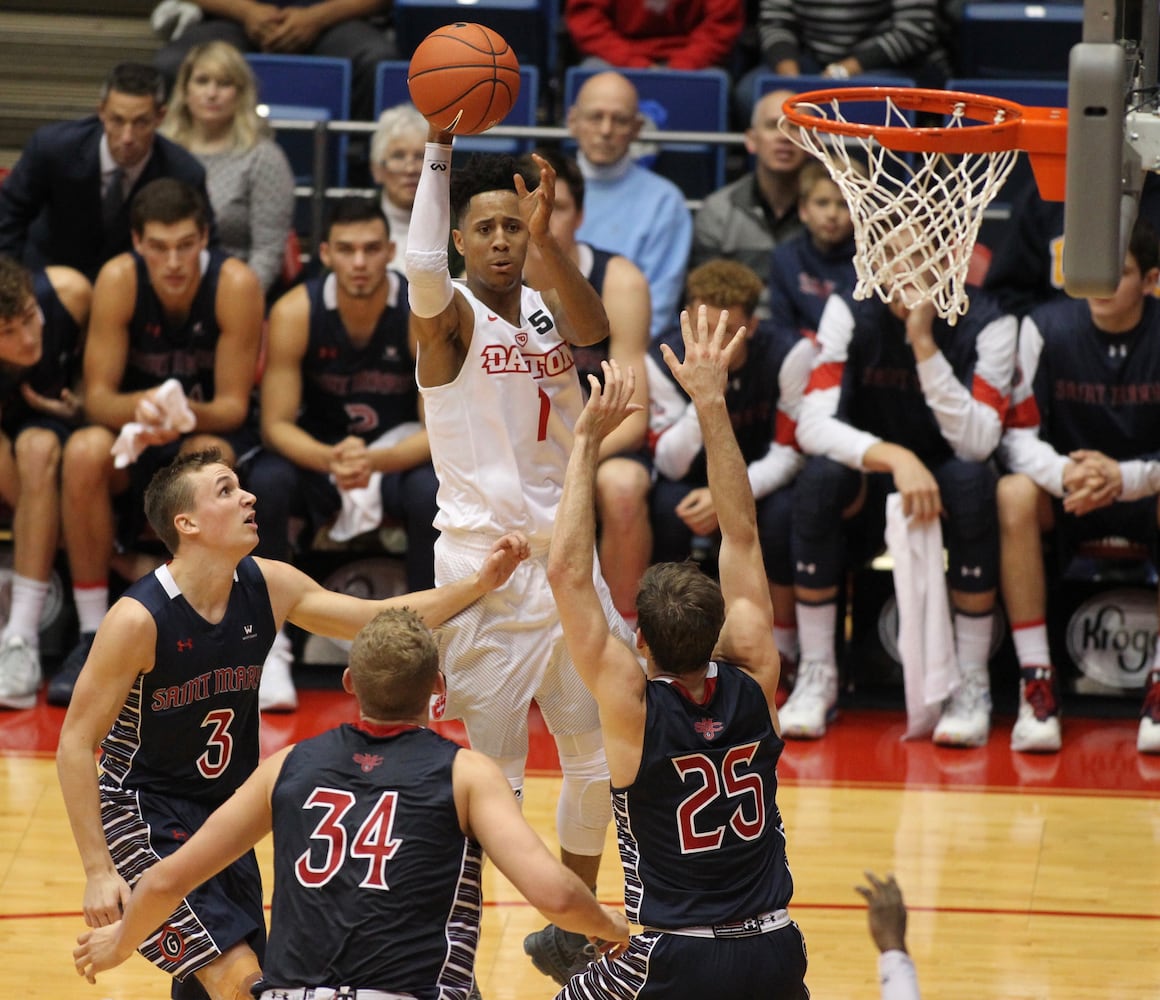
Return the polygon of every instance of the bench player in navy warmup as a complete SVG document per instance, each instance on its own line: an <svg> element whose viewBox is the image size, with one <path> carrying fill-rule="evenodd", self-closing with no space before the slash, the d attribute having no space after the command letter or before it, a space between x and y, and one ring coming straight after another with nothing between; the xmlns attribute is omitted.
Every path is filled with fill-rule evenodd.
<svg viewBox="0 0 1160 1000"><path fill-rule="evenodd" d="M86 875L85 922L96 928L118 920L132 884L156 861L178 849L254 770L259 760L258 689L261 667L277 631L287 619L312 632L347 640L384 608L409 606L434 627L507 579L528 549L520 535L498 540L478 572L442 588L383 601L367 601L327 590L289 564L249 556L258 540L254 496L240 488L235 473L213 451L185 454L157 473L145 493L149 521L173 554L172 561L136 582L105 616L82 671L62 729L57 755L59 781ZM257 978L265 930L259 874L252 852L190 895L142 947L142 954L176 978L173 996L237 1000ZM100 776L93 760L98 746L103 753Z"/></svg>
<svg viewBox="0 0 1160 1000"><path fill-rule="evenodd" d="M549 575L572 659L598 703L610 773L629 919L644 926L623 956L602 958L571 979L558 1000L628 997L674 1000L753 996L756 983L766 998L805 1000L805 942L787 910L793 887L785 850L785 834L776 802L777 764L783 749L775 705L780 663L772 634L773 616L745 462L736 441L725 402L730 356L744 341L743 329L723 347L727 316L710 332L704 307L694 321L682 313L685 353L683 363L667 348L664 359L698 409L707 457L708 477L722 532L718 585L690 562L654 564L644 575L638 597L636 642L647 663L647 676L632 651L610 633L591 581L595 534L593 491L601 440L629 411L634 374L606 364L604 390L597 383L578 423L549 556Z"/></svg>

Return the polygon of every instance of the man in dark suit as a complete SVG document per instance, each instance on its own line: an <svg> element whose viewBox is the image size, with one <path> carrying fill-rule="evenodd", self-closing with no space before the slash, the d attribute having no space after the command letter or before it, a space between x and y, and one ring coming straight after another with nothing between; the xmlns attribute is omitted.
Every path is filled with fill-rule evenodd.
<svg viewBox="0 0 1160 1000"><path fill-rule="evenodd" d="M51 265L69 265L93 280L103 263L131 249L128 205L136 191L156 178L171 177L196 187L207 200L204 169L192 154L155 133L164 116L165 84L159 71L141 64L121 63L112 69L102 89L98 112L95 116L43 126L34 133L8 178L0 186L0 254L8 254L36 270ZM211 243L217 241L211 227Z"/></svg>

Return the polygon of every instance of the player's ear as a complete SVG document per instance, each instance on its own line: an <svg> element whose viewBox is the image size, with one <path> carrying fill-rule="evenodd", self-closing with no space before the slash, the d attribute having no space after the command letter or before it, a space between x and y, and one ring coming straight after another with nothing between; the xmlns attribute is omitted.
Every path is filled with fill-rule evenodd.
<svg viewBox="0 0 1160 1000"><path fill-rule="evenodd" d="M462 231L458 229L452 229L451 234L454 245L457 251L461 256L465 256L465 246Z"/></svg>
<svg viewBox="0 0 1160 1000"><path fill-rule="evenodd" d="M354 695L354 685L349 667L345 668L344 669L341 680L343 689L347 694Z"/></svg>
<svg viewBox="0 0 1160 1000"><path fill-rule="evenodd" d="M325 267L332 270L330 247L328 241L322 241L319 246L319 255L322 262Z"/></svg>

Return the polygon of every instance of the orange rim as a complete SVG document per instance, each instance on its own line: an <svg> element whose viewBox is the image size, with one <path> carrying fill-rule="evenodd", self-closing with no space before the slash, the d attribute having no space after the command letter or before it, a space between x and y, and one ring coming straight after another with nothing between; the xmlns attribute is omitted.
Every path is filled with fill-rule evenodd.
<svg viewBox="0 0 1160 1000"><path fill-rule="evenodd" d="M993 153L1015 149L1022 149L1046 155L1065 155L1067 109L1029 107L1005 99L965 92L901 87L849 87L804 92L786 100L783 106L784 117L801 128L853 137L874 138L884 147L905 152L961 153ZM817 109L827 107L834 101L849 103L885 102L888 98L900 110L936 114L949 114L959 110L962 117L979 123L949 127L916 127L862 124L824 118L817 115ZM1005 121L993 122L995 112L1001 110L1006 113Z"/></svg>

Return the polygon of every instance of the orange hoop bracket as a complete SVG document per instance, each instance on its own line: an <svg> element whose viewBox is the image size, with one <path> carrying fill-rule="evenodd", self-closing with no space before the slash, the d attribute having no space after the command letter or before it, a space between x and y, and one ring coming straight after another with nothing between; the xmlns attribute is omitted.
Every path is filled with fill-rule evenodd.
<svg viewBox="0 0 1160 1000"><path fill-rule="evenodd" d="M1009 100L967 92L898 87L847 87L804 92L787 99L782 107L785 118L800 128L877 141L882 147L902 152L957 154L992 153L1018 149L1028 152L1035 178L1043 199L1063 201L1066 168L1067 110L1063 108L1029 107ZM952 115L978 123L938 127L859 123L823 117L817 112L835 104L882 102L889 101L900 110L929 114ZM994 121L1000 111L1003 120Z"/></svg>

